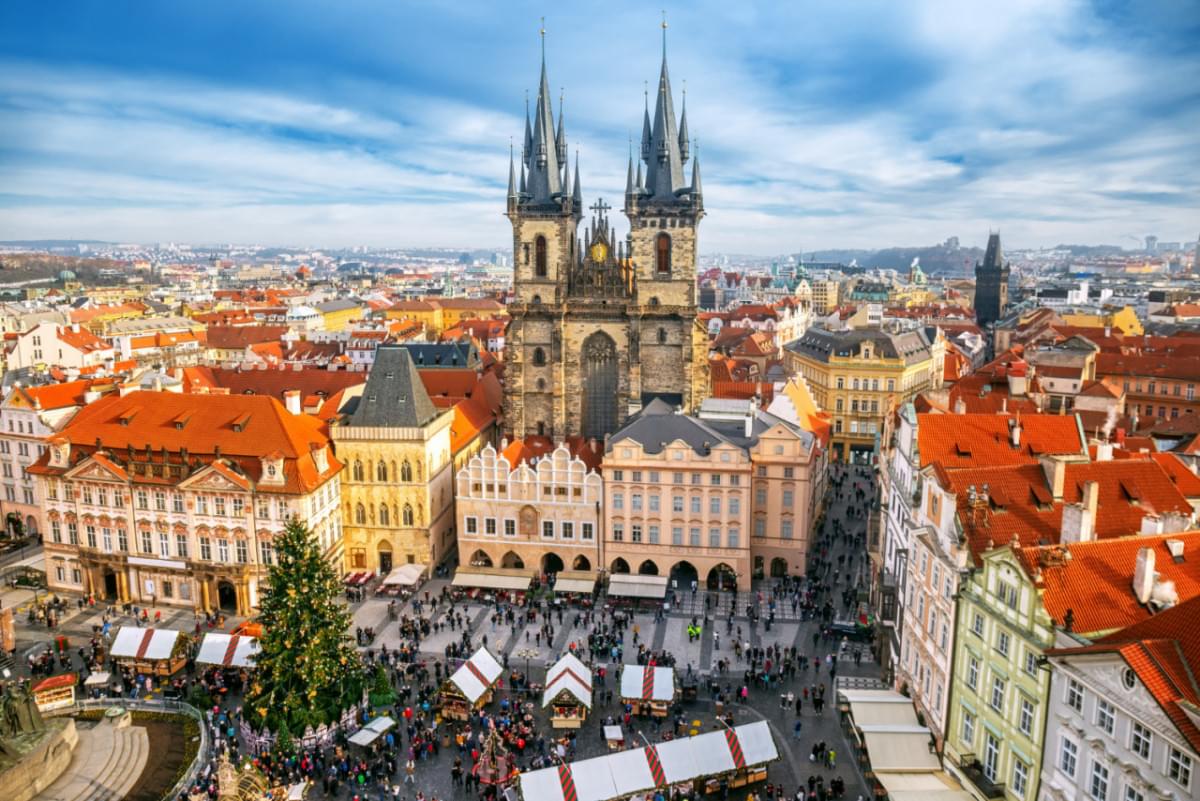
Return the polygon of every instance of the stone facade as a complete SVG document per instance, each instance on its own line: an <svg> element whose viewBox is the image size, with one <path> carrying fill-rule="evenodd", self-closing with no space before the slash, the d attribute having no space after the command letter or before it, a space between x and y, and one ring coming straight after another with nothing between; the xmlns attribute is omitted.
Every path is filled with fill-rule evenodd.
<svg viewBox="0 0 1200 801"><path fill-rule="evenodd" d="M509 459L489 445L458 471L456 482L459 564L465 566L532 568L551 574L562 570L595 571L602 565L599 551L603 486L601 476L562 445L533 463L510 464Z"/></svg>
<svg viewBox="0 0 1200 801"><path fill-rule="evenodd" d="M696 166L691 186L682 187L682 163L687 160L686 122L677 130L664 63L653 133L647 116L642 155L649 175L659 179L648 188L639 168L636 182L631 159L624 209L631 229L623 241L610 226L603 200L591 208L595 213L585 237L576 236L583 212L578 163L572 190L562 119L555 134L544 65L535 121L526 125L519 184L511 168L507 212L513 227L514 289L506 340L506 425L515 436L602 437L617 430L631 414L656 397L689 410L703 397L708 387L707 336L697 318L696 231L704 212Z"/></svg>

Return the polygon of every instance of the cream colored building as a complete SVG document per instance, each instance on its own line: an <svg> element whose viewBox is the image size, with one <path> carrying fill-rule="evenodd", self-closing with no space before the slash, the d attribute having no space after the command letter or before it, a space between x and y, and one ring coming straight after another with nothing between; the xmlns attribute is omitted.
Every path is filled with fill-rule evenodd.
<svg viewBox="0 0 1200 801"><path fill-rule="evenodd" d="M599 531L602 523L603 487L602 476L562 444L539 457L527 442L517 440L499 453L489 443L458 472L456 482L459 567L531 568L547 574L565 570L596 571L601 567Z"/></svg>
<svg viewBox="0 0 1200 801"><path fill-rule="evenodd" d="M29 470L37 477L49 532L45 539L46 574L50 590L84 593L115 602L182 606L200 611L220 609L243 616L253 615L267 570L274 561L273 541L292 517L305 521L330 563L341 564L338 474L341 470L317 417L290 411L272 397L261 396L136 392L105 397L86 406L48 444L47 450Z"/></svg>
<svg viewBox="0 0 1200 801"><path fill-rule="evenodd" d="M352 571L369 570L384 574L403 563L437 566L454 548L454 506L451 425L455 415L452 409L439 412L431 401L407 349L398 345L381 345L360 398L345 420L331 430L339 457L346 465L342 493L342 505L345 536L345 570Z"/></svg>

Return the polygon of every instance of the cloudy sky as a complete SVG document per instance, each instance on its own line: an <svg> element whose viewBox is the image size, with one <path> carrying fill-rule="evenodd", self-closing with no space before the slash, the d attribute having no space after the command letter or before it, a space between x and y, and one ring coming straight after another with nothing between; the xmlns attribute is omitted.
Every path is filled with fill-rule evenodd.
<svg viewBox="0 0 1200 801"><path fill-rule="evenodd" d="M0 239L83 238L129 241L252 242L299 245L509 247L503 208L510 138L521 140L525 92L537 88L540 16L548 11L546 51L553 92L563 91L570 150L580 150L586 204L601 195L619 206L630 134L639 134L645 80L653 88L662 55L657 3L408 2L396 0L170 1L0 3ZM697 0L667 4L669 66L677 97L686 82L689 126L702 160L708 217L702 228L702 250L768 254L822 248L925 244L957 234L965 244L983 244L989 227L1001 229L1008 248L1074 242L1134 245L1133 237L1195 238L1200 224L1200 4L1192 0L1149 0L1133 3L1060 0L903 0L764 3Z"/></svg>

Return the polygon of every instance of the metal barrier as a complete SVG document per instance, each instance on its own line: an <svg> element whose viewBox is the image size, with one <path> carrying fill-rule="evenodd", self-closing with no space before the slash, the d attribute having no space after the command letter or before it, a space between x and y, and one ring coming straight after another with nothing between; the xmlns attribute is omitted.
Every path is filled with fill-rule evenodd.
<svg viewBox="0 0 1200 801"><path fill-rule="evenodd" d="M171 699L152 700L120 698L78 699L73 705L48 712L45 716L55 716L68 715L92 709L122 708L131 710L172 713L189 717L198 722L200 742L196 755L191 764L173 788L162 796L166 799L176 798L193 784L202 766L208 761L210 746L206 719L201 711L187 703Z"/></svg>

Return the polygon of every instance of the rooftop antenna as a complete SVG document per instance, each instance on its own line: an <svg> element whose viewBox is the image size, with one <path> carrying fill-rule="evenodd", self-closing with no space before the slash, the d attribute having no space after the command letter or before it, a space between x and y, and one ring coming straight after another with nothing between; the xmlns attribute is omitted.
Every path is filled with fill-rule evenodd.
<svg viewBox="0 0 1200 801"><path fill-rule="evenodd" d="M662 30L662 46L664 61L666 57L666 33L668 26L665 8L662 12L662 20L661 24Z"/></svg>

